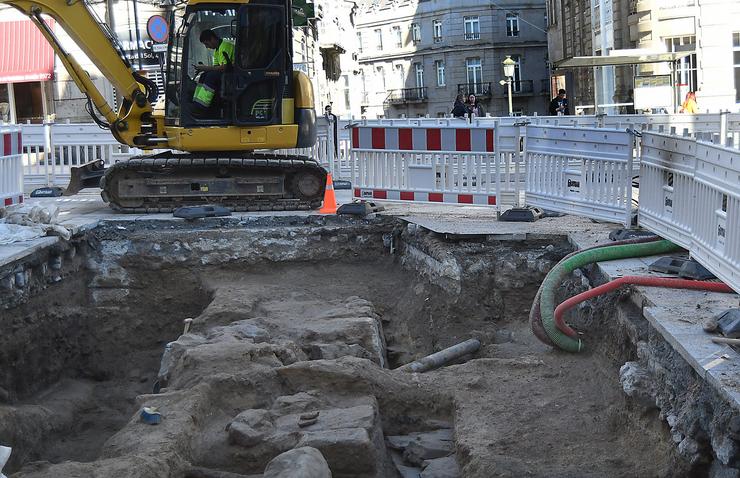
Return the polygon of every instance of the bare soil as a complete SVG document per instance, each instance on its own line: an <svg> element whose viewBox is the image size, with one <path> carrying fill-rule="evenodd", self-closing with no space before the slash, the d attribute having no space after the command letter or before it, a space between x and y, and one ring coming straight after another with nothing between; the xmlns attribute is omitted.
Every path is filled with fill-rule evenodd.
<svg viewBox="0 0 740 478"><path fill-rule="evenodd" d="M221 309L220 319L197 325L202 330L236 321L248 301L252 309L248 315L297 317L353 296L368 300L382 317L390 368L474 336L484 344L472 360L425 374L438 390L453 397L449 419L454 422L458 461L466 477L516 476L623 477L681 476L673 467L673 444L657 417L632 408L625 399L618 380L619 364L599 353L598 344L582 356L558 353L539 343L529 331L525 316L536 290L528 284L503 295L509 313L504 318L481 306L487 291L469 289L454 297L386 257L362 262L326 262L266 264L248 267L204 267L200 270L137 271L128 297L113 308L96 306L71 282L14 313L15 332L30 327L20 340L38 344L21 350L11 344L19 335L0 338L0 363L14 370L14 376L35 375L14 389L11 380L3 384L14 398L13 406L32 408L41 405L52 411L49 428L5 430L0 424L0 442L8 441L5 436L26 434L16 450L10 472L31 461L93 461L99 457L101 445L128 422L137 410L135 396L151 391L165 343L180 336L183 318L196 316L206 307ZM381 407L385 435L413 432L401 409L392 409ZM48 340L34 339L45 330L54 332ZM419 412L428 397L418 396ZM46 361L50 362L39 371L31 367ZM401 380L414 381L413 375L400 375ZM0 419L8 409L0 403Z"/></svg>
<svg viewBox="0 0 740 478"><path fill-rule="evenodd" d="M599 352L597 343L585 354L577 355L556 352L537 341L530 331L525 314L498 321L482 315L476 301L452 299L443 291L386 260L379 260L374 264L301 264L277 265L244 272L222 270L208 277L209 287L237 283L251 295L263 297L263 312L278 306L288 315L299 314L304 304L300 296L327 301L356 295L370 301L383 317L385 336L389 350L407 350L396 356L406 360L422 356L471 337L480 338L483 344L480 352L469 362L427 373L439 389L454 394L453 416L459 457L465 477L518 476L622 477L681 476L674 467L674 449L666 430L655 414L645 416L642 408L631 409L617 380L619 366ZM519 290L506 300L523 301L523 310L527 310L535 290ZM387 435L408 432L408 427L401 421L385 424ZM288 301L278 295L279 289L298 294ZM409 331L426 330L426 337L410 336ZM391 360L391 366L401 365L398 360Z"/></svg>

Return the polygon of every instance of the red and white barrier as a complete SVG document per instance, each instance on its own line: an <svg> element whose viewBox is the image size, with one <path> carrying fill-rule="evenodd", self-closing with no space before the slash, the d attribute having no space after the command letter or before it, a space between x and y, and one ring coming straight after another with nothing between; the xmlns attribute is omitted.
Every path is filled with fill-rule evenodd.
<svg viewBox="0 0 740 478"><path fill-rule="evenodd" d="M351 176L354 187L354 197L364 199L487 206L500 207L499 193L501 178L510 172L508 165L502 164L494 151L495 135L495 124L480 128L462 122L460 125L437 124L428 126L371 126L363 125L354 127L351 134L352 146Z"/></svg>
<svg viewBox="0 0 740 478"><path fill-rule="evenodd" d="M427 151L488 152L494 152L494 128L444 127L357 127L352 129L352 145L353 149L378 150Z"/></svg>
<svg viewBox="0 0 740 478"><path fill-rule="evenodd" d="M488 206L496 205L497 201L495 194L469 194L414 191L393 190L385 189L372 189L354 188L354 198L396 201L422 202L437 203L466 204Z"/></svg>
<svg viewBox="0 0 740 478"><path fill-rule="evenodd" d="M23 190L22 135L19 127L7 127L0 129L0 207L5 207L23 202Z"/></svg>

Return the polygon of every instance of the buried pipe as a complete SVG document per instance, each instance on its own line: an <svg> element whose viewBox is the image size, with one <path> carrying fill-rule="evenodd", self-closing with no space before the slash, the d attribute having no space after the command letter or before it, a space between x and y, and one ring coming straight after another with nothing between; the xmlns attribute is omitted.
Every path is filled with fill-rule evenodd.
<svg viewBox="0 0 740 478"><path fill-rule="evenodd" d="M591 298L613 291L626 284L679 289L686 289L707 291L725 293L734 293L734 290L724 283L718 282L697 281L662 277L636 276L624 276L574 296L562 302L554 311L554 318L557 328L565 334L571 337L577 337L577 332L567 325L564 321L564 314L578 304Z"/></svg>
<svg viewBox="0 0 740 478"><path fill-rule="evenodd" d="M558 348L570 352L582 352L584 343L579 339L568 336L562 332L556 327L554 318L555 300L555 295L563 280L574 270L589 264L614 260L649 256L674 252L682 248L666 240L660 240L645 243L611 246L581 252L555 266L547 275L541 286L542 290L540 305L541 321L547 335Z"/></svg>
<svg viewBox="0 0 740 478"><path fill-rule="evenodd" d="M535 336L543 343L550 346L555 347L555 345L547 334L542 323L540 303L543 287L541 284L535 296L529 317L530 326ZM647 237L640 237L596 245L570 253L561 259L553 268L560 266L564 262L578 254L600 248L612 246L632 244L637 244L662 240L661 236L649 236Z"/></svg>
<svg viewBox="0 0 740 478"><path fill-rule="evenodd" d="M421 373L441 367L460 357L476 352L480 347L480 341L476 339L469 339L469 340L450 347L415 361L404 365L396 369L402 371L416 373Z"/></svg>

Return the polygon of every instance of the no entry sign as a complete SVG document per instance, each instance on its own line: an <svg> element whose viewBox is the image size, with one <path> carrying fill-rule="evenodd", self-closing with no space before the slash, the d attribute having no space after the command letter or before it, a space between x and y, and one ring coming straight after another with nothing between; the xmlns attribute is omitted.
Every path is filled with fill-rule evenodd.
<svg viewBox="0 0 740 478"><path fill-rule="evenodd" d="M169 29L167 21L161 15L152 15L147 22L147 31L150 38L157 43L164 43L168 41Z"/></svg>

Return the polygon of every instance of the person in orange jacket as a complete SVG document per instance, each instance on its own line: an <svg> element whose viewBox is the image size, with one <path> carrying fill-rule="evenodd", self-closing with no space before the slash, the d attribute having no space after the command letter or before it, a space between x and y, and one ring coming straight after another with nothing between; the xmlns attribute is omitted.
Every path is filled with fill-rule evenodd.
<svg viewBox="0 0 740 478"><path fill-rule="evenodd" d="M692 91L687 93L684 101L681 106L680 113L685 113L694 114L699 112L695 92Z"/></svg>

